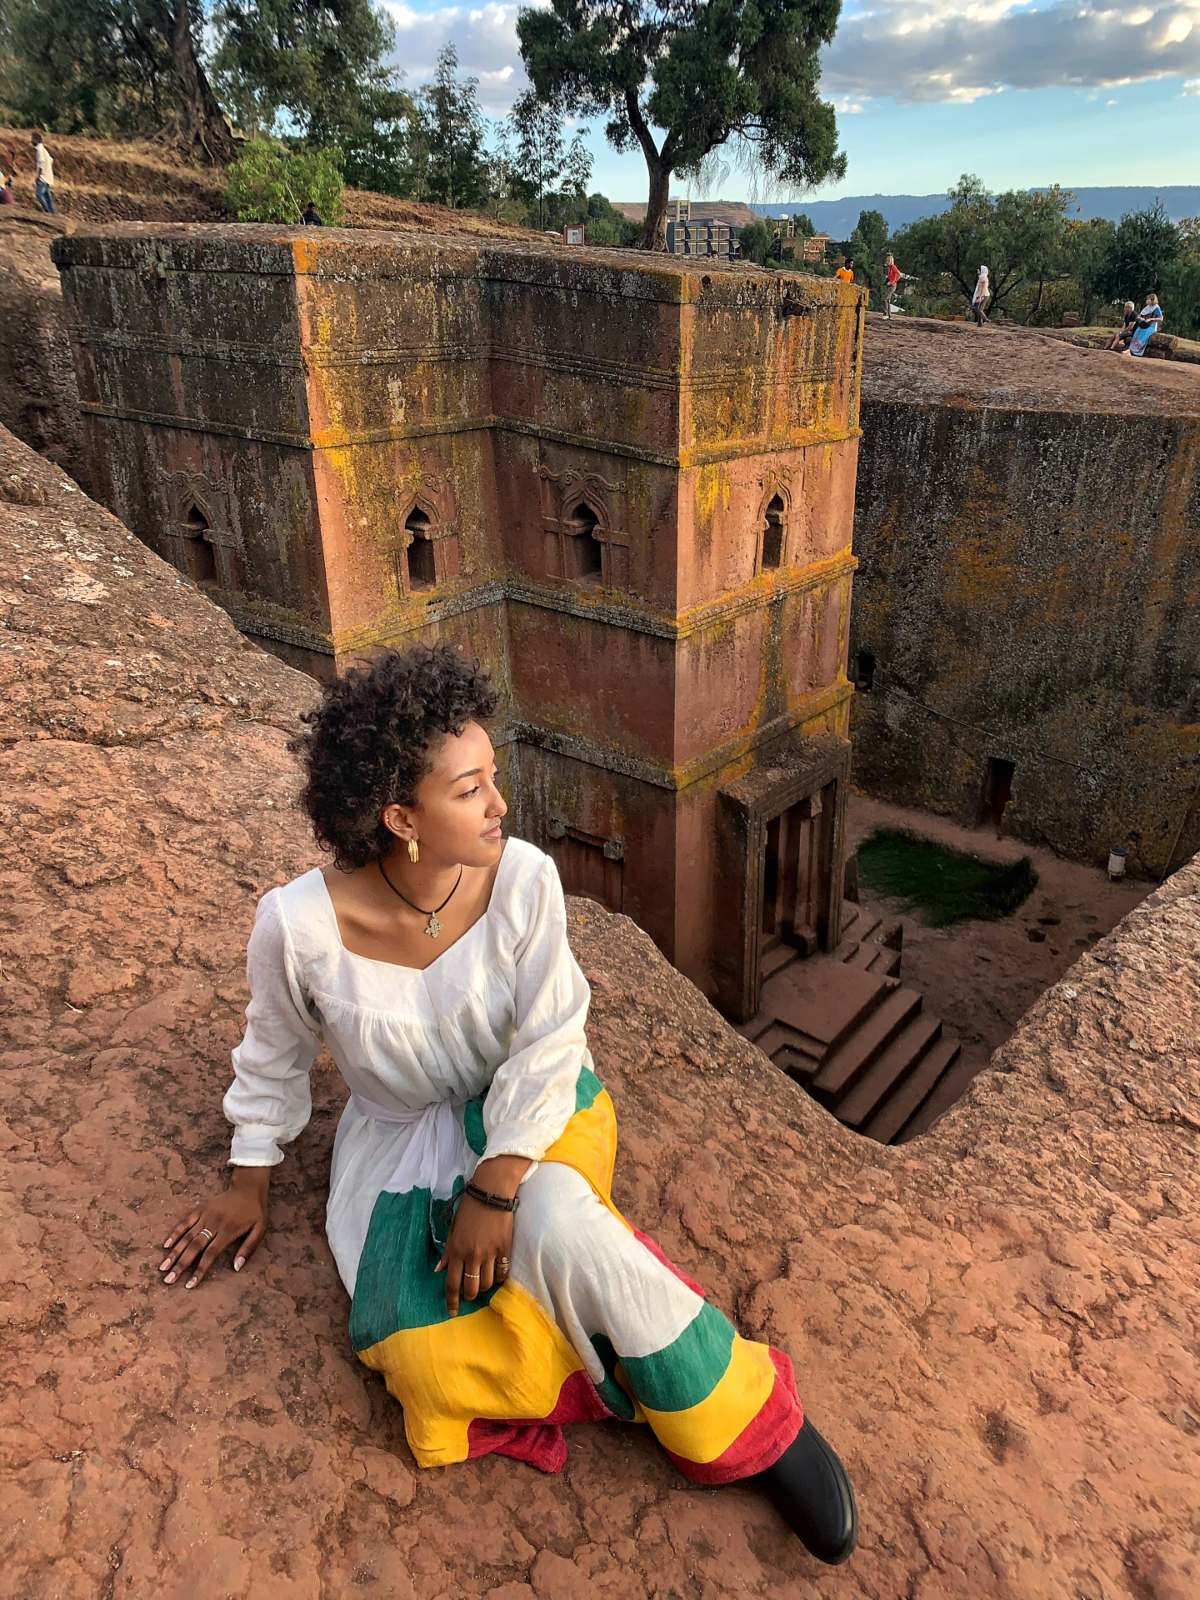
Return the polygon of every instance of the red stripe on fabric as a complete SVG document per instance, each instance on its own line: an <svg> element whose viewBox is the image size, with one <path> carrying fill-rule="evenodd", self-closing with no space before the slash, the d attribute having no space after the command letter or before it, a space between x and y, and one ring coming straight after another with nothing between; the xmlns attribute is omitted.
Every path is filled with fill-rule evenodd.
<svg viewBox="0 0 1200 1600"><path fill-rule="evenodd" d="M775 1462L794 1441L803 1423L803 1408L797 1393L791 1361L785 1353L771 1347L770 1354L776 1370L776 1379L769 1397L756 1415L726 1450L712 1462L694 1463L667 1450L671 1460L684 1476L697 1484L718 1485L733 1482L765 1470Z"/></svg>
<svg viewBox="0 0 1200 1600"><path fill-rule="evenodd" d="M633 1228L634 1235L654 1256L664 1266L690 1289L703 1298L707 1297L701 1285L667 1257L656 1241L638 1229Z"/></svg>
<svg viewBox="0 0 1200 1600"><path fill-rule="evenodd" d="M570 1375L564 1382L553 1410L547 1417L536 1421L498 1421L475 1418L468 1427L468 1459L495 1453L518 1459L544 1472L557 1474L565 1464L567 1452L561 1426L569 1423L608 1420L614 1415L601 1398L585 1371L580 1370Z"/></svg>
<svg viewBox="0 0 1200 1600"><path fill-rule="evenodd" d="M511 1424L476 1418L468 1427L468 1459L495 1453L522 1461L548 1474L560 1473L566 1461L567 1449L561 1428L553 1425Z"/></svg>

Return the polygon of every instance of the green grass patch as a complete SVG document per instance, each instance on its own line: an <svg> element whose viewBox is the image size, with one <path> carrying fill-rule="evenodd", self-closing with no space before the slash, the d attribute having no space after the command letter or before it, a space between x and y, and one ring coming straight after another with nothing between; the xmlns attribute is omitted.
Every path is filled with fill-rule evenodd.
<svg viewBox="0 0 1200 1600"><path fill-rule="evenodd" d="M992 862L946 846L906 830L883 827L874 830L857 848L860 885L869 894L899 901L906 912L919 915L929 926L944 927L969 918L996 919L1010 914L1023 903L1037 883L1038 877L1028 856L1011 863Z"/></svg>

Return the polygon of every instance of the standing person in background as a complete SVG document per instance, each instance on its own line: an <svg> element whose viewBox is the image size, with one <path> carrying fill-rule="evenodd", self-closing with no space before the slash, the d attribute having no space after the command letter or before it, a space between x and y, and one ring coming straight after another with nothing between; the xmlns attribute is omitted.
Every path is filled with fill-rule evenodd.
<svg viewBox="0 0 1200 1600"><path fill-rule="evenodd" d="M55 214L56 210L53 195L54 175L53 160L43 141L42 133L36 129L31 136L31 143L34 149L35 159L35 197L40 208L47 214Z"/></svg>
<svg viewBox="0 0 1200 1600"><path fill-rule="evenodd" d="M892 313L892 305L897 285L901 275L892 254L888 253L886 257L884 289L883 293L884 315L890 321Z"/></svg>
<svg viewBox="0 0 1200 1600"><path fill-rule="evenodd" d="M303 224L313 226L323 226L323 219L317 209L315 200L311 198L307 201L301 220Z"/></svg>
<svg viewBox="0 0 1200 1600"><path fill-rule="evenodd" d="M989 274L989 268L985 265L981 265L971 302L971 310L976 322L977 326L981 326L986 319L985 315L986 309L991 297Z"/></svg>
<svg viewBox="0 0 1200 1600"><path fill-rule="evenodd" d="M834 275L837 280L849 283L854 283L854 266L852 257L846 255L843 265L837 269Z"/></svg>

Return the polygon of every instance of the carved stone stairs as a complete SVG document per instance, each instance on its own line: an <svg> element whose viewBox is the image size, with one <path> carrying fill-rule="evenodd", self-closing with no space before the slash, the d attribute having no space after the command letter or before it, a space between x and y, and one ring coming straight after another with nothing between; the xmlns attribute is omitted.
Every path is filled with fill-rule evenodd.
<svg viewBox="0 0 1200 1600"><path fill-rule="evenodd" d="M855 906L857 917L837 951L801 959L792 947L774 943L763 956L764 977L759 1014L738 1029L845 1124L883 1143L899 1143L929 1125L934 1106L944 1110L960 1050L958 1038L924 1008L922 996L893 975L899 968L899 952L873 940L880 925Z"/></svg>

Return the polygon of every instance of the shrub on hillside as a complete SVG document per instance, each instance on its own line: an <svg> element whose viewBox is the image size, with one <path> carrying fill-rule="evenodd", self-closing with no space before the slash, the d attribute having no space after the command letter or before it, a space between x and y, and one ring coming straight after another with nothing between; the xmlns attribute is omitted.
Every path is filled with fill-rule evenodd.
<svg viewBox="0 0 1200 1600"><path fill-rule="evenodd" d="M290 149L264 137L249 140L226 173L225 203L228 213L238 221L297 223L309 199L313 199L325 223L337 223L342 219L344 187L340 151L335 148L316 150Z"/></svg>

